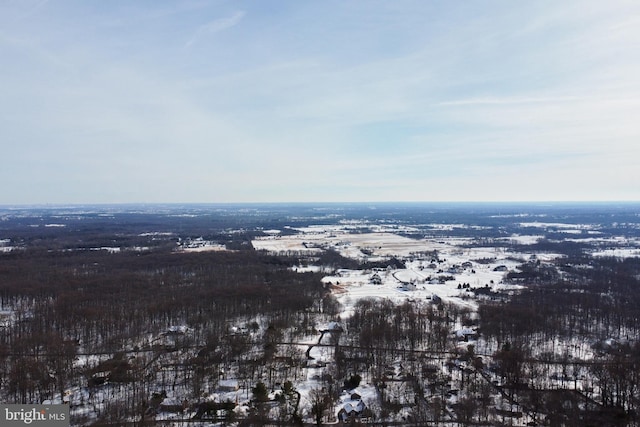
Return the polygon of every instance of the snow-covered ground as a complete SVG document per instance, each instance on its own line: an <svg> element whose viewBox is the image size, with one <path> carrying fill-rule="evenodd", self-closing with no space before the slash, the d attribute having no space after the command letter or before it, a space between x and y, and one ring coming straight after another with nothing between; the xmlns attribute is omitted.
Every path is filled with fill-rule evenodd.
<svg viewBox="0 0 640 427"><path fill-rule="evenodd" d="M593 256L611 257L624 258L636 257L640 257L640 249L636 247L632 248L614 248L599 250L592 253Z"/></svg>
<svg viewBox="0 0 640 427"><path fill-rule="evenodd" d="M522 286L506 282L505 277L526 263L552 263L564 255L548 252L518 252L507 245L534 245L545 239L545 231L567 234L567 241L604 245L590 253L595 256L640 257L640 243L632 238L618 237L600 237L595 225L582 225L533 221L519 224L528 229L524 234L514 234L483 240L467 237L431 237L441 232L456 232L469 228L483 230L487 227L472 227L461 224L426 224L414 227L395 224L375 224L364 221L341 221L331 225L314 225L296 228L261 230L263 236L251 241L254 249L275 254L296 253L305 261L291 269L298 272L319 272L324 274L323 282L340 304L342 310L334 320L345 321L351 316L358 301L365 298L387 299L399 303L406 301L431 302L438 300L461 306L471 312L479 308L472 289L515 290ZM335 362L334 348L330 345L327 333L319 343L320 331L333 329L330 323L312 326L286 348L294 352L309 355L306 365L298 370L303 373L296 377L295 387L300 397L300 411L309 422L312 394L326 385L327 367ZM205 390L200 398L214 402L234 401L238 403L237 415L246 415L253 384L238 383L234 376L238 372L225 372L225 378L216 383L218 388ZM355 388L343 391L337 401L333 402L331 420L338 420L340 413L375 406L379 396L375 386L365 380ZM594 358L593 344L577 339L540 341L535 353L568 354L584 360ZM101 403L91 407L88 402L117 401L118 387L107 384L96 396L89 396L84 388L69 389L66 399L79 404L76 415L85 410L88 414L105 409ZM135 345L148 350L154 346L171 349L177 336L188 335L194 332L181 325L169 326L163 334L143 337ZM360 269L335 269L314 263L314 257L327 250L336 251L344 257L367 263L368 267ZM482 338L475 337L475 330L457 321L449 336L461 353L476 344L479 355ZM178 241L178 252L226 251L224 244L196 237ZM179 384L161 401L165 408L180 407L188 393L185 384ZM111 355L82 355L75 360L74 367L80 369L98 365ZM159 412L157 419L182 419L195 413L174 413L168 410ZM14 321L14 311L7 309L0 312L0 327ZM404 383L399 380L389 385L389 393L402 395ZM250 335L247 327L229 326L229 334ZM10 239L0 239L0 253L14 250ZM497 407L506 411L513 410L511 403L499 397ZM124 248L104 246L92 249L117 253ZM170 237L173 233L151 232L139 236ZM265 322L257 318L246 320L255 322L260 330L266 329ZM567 382L562 375L555 372L553 381ZM580 378L574 380L576 389L584 387ZM408 416L408 405L400 411L400 417ZM447 397L450 404L457 403L456 395ZM398 268L398 259L406 268ZM60 226L47 223L46 227ZM522 422L531 420L525 416Z"/></svg>
<svg viewBox="0 0 640 427"><path fill-rule="evenodd" d="M267 236L251 241L255 249L275 253L294 251L301 254L317 253L325 249L333 249L345 257L363 261L379 262L396 258L404 260L406 269L399 269L392 267L380 270L339 270L325 276L323 281L330 286L338 300L344 308L343 317L349 316L355 303L362 298L387 298L399 302L407 299L428 300L435 295L442 299L468 306L470 304L466 288L488 287L495 290L515 286L505 284L503 280L506 273L512 271L535 255L535 259L545 262L558 258L560 254L542 253L523 254L509 251L502 247L471 247L474 239L466 238L413 239L393 233L389 227L379 227L380 231L371 232L371 227L367 225L367 232L354 232L355 224L343 225L315 226L298 229L299 234L287 235L272 232ZM507 239L524 244L534 243L542 237L535 235L513 235ZM320 270L320 266L302 268L298 271Z"/></svg>

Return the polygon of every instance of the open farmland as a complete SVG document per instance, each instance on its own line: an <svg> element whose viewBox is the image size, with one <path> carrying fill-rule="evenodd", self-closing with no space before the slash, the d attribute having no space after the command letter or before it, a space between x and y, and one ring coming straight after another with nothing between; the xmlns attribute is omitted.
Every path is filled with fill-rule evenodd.
<svg viewBox="0 0 640 427"><path fill-rule="evenodd" d="M167 425L189 421L191 425L294 425L323 423L421 425L636 425L640 379L640 208L636 205L537 205L354 204L350 205L230 205L118 207L8 208L0 210L0 338L2 365L0 392L3 402L69 403L73 426L127 423Z"/></svg>

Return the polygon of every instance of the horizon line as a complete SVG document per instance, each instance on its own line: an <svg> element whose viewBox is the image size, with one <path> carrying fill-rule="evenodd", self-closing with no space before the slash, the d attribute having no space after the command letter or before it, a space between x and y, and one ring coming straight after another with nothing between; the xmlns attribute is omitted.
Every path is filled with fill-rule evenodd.
<svg viewBox="0 0 640 427"><path fill-rule="evenodd" d="M299 205L390 205L394 204L403 205L424 205L428 204L447 205L459 205L463 204L474 205L499 205L511 204L515 205L538 204L559 204L563 205L574 204L596 204L600 205L609 204L640 204L640 200L514 200L510 201L502 200L453 200L445 201L441 200L403 201L388 201L381 200L377 201L242 201L220 202L124 202L56 202L30 203L7 203L0 204L0 208L50 208L96 206L196 206L269 205L292 206Z"/></svg>

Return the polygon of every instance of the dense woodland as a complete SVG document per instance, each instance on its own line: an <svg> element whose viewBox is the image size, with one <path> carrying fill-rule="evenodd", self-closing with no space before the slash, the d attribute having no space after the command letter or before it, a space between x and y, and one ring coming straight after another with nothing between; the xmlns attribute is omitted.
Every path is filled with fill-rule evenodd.
<svg viewBox="0 0 640 427"><path fill-rule="evenodd" d="M322 301L323 291L318 275L311 273L298 274L288 270L291 260L259 255L253 251L185 254L166 252L108 254L102 251L49 252L28 250L4 255L0 267L0 296L3 307L16 307L13 327L3 329L1 344L6 361L2 377L7 379L4 389L14 401L30 401L36 398L52 398L55 393L67 386L64 381L74 375L70 366L77 352L108 354L141 349L140 336L158 335L175 325L189 325L194 331L187 340L176 345L215 350L217 358L224 360L234 357L249 344L229 335L229 327L239 320L263 316L273 325L304 324L309 312ZM48 372L55 372L56 379L49 377Z"/></svg>
<svg viewBox="0 0 640 427"><path fill-rule="evenodd" d="M640 424L640 258L596 258L585 254L584 245L546 237L535 249L564 253L561 263L528 260L504 279L524 286L520 291L502 294L482 288L468 290L470 297L479 302L478 310L439 301L407 301L400 305L381 299L358 300L353 314L335 330L321 330L321 326L336 320L341 308L322 279L322 273L292 271L291 267L310 263L309 259L272 255L253 250L249 240L261 230L290 224L329 221L309 214L283 220L282 211L263 214L182 218L140 213L81 221L80 215L63 217L67 228L32 227L43 222L40 216L8 216L1 222L2 238L22 248L0 253L0 397L7 402L70 401L74 425L95 425L131 422L150 425L167 395L182 395L183 406L195 407L196 419L207 419L230 425L287 425L331 421L330 413L340 392L363 383L374 385L378 398L355 423L395 422L406 425L519 425L525 418L535 425L568 426L623 426ZM326 347L333 357L310 394L311 408L303 414L296 389L304 386L306 367L312 362L299 343L320 334L318 345ZM202 396L229 378L237 379L250 404L242 416L233 410L238 402L206 402ZM212 252L176 252L176 245L189 236L204 236L233 250ZM312 261L329 268L376 268L327 251ZM473 328L478 334L470 343L453 333L461 327ZM402 260L392 259L387 263L402 269ZM119 247L121 251L93 250L103 247ZM488 244L485 231L476 244ZM496 219L481 217L485 227ZM510 232L504 222L497 234Z"/></svg>

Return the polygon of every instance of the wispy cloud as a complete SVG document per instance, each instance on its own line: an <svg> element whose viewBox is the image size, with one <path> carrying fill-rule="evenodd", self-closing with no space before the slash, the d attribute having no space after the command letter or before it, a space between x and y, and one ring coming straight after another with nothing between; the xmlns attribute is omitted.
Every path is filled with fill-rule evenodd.
<svg viewBox="0 0 640 427"><path fill-rule="evenodd" d="M235 13L228 17L217 19L199 27L192 36L185 44L186 48L190 47L203 37L228 29L237 25L242 20L245 15L245 11L236 11Z"/></svg>
<svg viewBox="0 0 640 427"><path fill-rule="evenodd" d="M504 105L527 104L540 104L576 101L582 99L582 98L574 96L566 96L562 97L507 97L475 98L463 99L441 102L436 105L441 106L453 106L476 105Z"/></svg>
<svg viewBox="0 0 640 427"><path fill-rule="evenodd" d="M18 22L28 19L34 15L40 12L49 2L49 0L39 0L35 1L16 2L14 6L18 8L19 12L13 18Z"/></svg>

